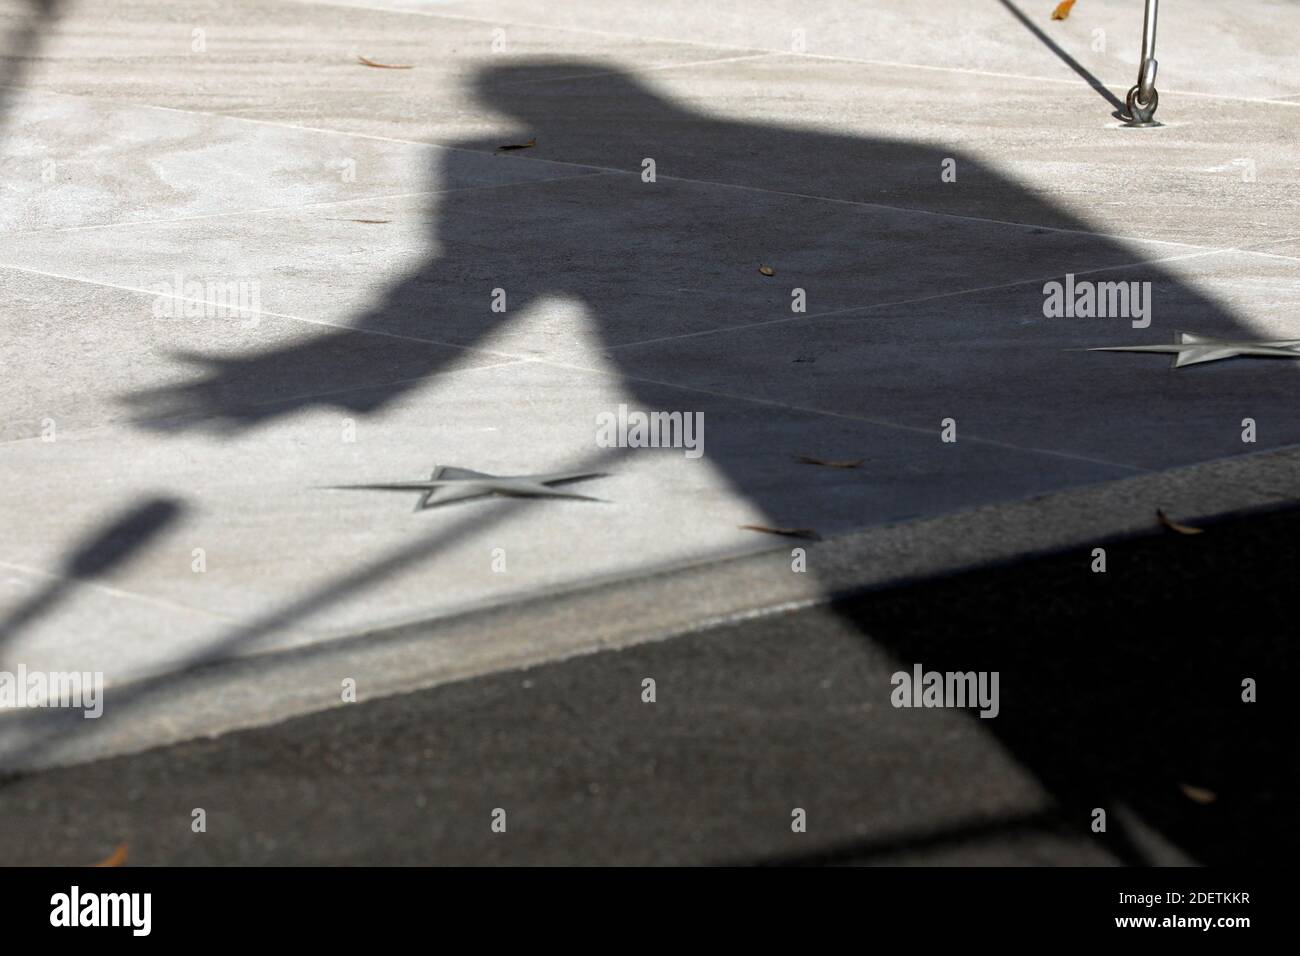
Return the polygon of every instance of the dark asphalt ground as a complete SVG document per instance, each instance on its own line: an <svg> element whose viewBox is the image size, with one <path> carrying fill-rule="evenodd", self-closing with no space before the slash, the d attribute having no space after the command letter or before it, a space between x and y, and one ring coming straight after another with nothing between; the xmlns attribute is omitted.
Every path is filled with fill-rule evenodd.
<svg viewBox="0 0 1300 956"><path fill-rule="evenodd" d="M0 784L0 847L10 864L86 864L127 843L129 864L682 864L716 863L1099 864L1126 862L1276 863L1294 858L1295 747L1285 714L1292 712L1294 616L1300 509L1223 518L1192 536L1167 531L1106 543L1108 571L1094 575L1088 549L963 573L665 641L348 706L271 726L73 767L9 777ZM1002 713L990 721L970 711L893 709L889 675L916 662L936 670L999 670ZM1093 807L1108 810L1108 832L1088 828ZM1259 702L1242 703L1241 680L1257 679ZM792 809L807 811L807 833L791 832ZM191 811L207 812L207 833L191 832ZM656 703L641 702L642 679L656 680ZM506 833L491 832L495 808L506 810Z"/></svg>

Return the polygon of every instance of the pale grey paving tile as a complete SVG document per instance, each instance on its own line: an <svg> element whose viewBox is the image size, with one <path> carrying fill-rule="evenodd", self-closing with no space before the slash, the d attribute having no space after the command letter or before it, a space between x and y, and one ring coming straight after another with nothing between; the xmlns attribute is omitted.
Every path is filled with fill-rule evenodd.
<svg viewBox="0 0 1300 956"><path fill-rule="evenodd" d="M296 130L215 117L38 92L14 93L0 142L0 222L8 236L20 231L232 214L275 207L312 206L320 216L349 216L345 203L363 197L406 194L434 188L426 172L446 151L434 147ZM468 188L581 174L583 170L501 156L482 163L457 163L457 187Z"/></svg>
<svg viewBox="0 0 1300 956"><path fill-rule="evenodd" d="M630 374L933 430L937 442L942 418L954 418L960 434L1150 468L1161 468L1300 442L1300 424L1292 413L1300 366L1284 360L1241 359L1171 370L1171 356L1081 351L1096 346L1170 343L1180 329L1230 339L1292 339L1300 337L1294 263L1237 253L1096 273L1089 280L1152 282L1151 327L1137 330L1127 318L1046 318L1043 283L1033 283L1002 290L618 350L619 360ZM1242 443L1243 418L1256 420L1257 442Z"/></svg>
<svg viewBox="0 0 1300 956"><path fill-rule="evenodd" d="M471 0L450 4L420 0L333 0L351 5L413 10L505 22L563 24L577 31L597 30L729 47L750 47L912 64L919 67L988 71L1072 81L1077 75L999 1L923 4L904 0L834 0L811 5L791 0L727 0L703 5L677 0L649 5L622 4L578 5L539 4L533 0ZM1182 0L1162 6L1157 42L1160 88L1247 97L1273 97L1300 94L1291 39L1300 31L1300 9L1295 4L1248 0L1226 4L1210 0ZM1067 21L1050 20L1054 2L1013 0L1024 16L1097 78L1126 90L1136 76L1142 30L1142 4L1123 0L1094 0L1076 5ZM1051 85L1040 88L1045 107L1053 101Z"/></svg>
<svg viewBox="0 0 1300 956"><path fill-rule="evenodd" d="M568 31L544 29L510 30L499 38L488 24L401 16L381 11L239 0L216 7L198 0L149 0L107 6L83 0L61 9L58 29L42 37L38 60L27 70L23 81L34 88L192 110L221 111L304 125L344 128L403 139L427 140L446 127L454 136L500 128L467 98L467 78L488 66L524 57L552 57L556 65L550 76L570 75L575 54L623 66L658 67L712 57L691 45L577 36ZM386 65L412 67L406 70L367 67L358 62L359 55Z"/></svg>
<svg viewBox="0 0 1300 956"><path fill-rule="evenodd" d="M162 658L174 644L176 634L233 627L235 620L216 612L190 608L104 586L95 578L71 576L63 566L41 573L12 568L0 555L0 670L13 672L21 665L33 672L101 672L108 687L139 675L139 663ZM98 527L106 527L122 515L131 515L141 504L123 502L122 510L105 513ZM136 556L127 551L121 561L126 564ZM183 524L166 528L169 534L179 531ZM93 528L86 537L96 538Z"/></svg>
<svg viewBox="0 0 1300 956"><path fill-rule="evenodd" d="M1291 258L1297 260L1297 268L1300 268L1300 236L1274 243L1263 244L1258 247L1258 251Z"/></svg>

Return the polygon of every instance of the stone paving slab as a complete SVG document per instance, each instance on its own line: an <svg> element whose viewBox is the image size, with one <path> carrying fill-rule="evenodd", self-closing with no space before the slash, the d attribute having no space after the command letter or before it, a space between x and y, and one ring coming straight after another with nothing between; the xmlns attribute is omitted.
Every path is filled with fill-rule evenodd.
<svg viewBox="0 0 1300 956"><path fill-rule="evenodd" d="M93 98L24 91L11 97L12 112L4 145L4 165L7 200L0 214L7 240L27 231L54 233L71 242L67 230L143 222L174 222L202 216L227 216L279 207L316 209L322 216L346 216L348 204L360 198L389 195L414 196L432 188L423 170L434 147L345 136L330 138L319 133L232 121L200 114L108 103ZM501 162L464 170L459 184L469 188L575 174L562 167L522 163L503 156Z"/></svg>
<svg viewBox="0 0 1300 956"><path fill-rule="evenodd" d="M1072 78L1060 59L1030 33L1013 9L1068 52L1082 67L1123 92L1134 80L1140 53L1142 6L1125 0L1090 0L1076 5L1067 21L1051 22L1052 0L969 0L940 4L866 3L842 0L797 7L781 0L726 0L700 7L683 4L666 17L660 8L602 4L543 9L529 0L331 0L339 6L399 10L444 22L454 20L491 27L565 24L576 31L605 36L649 36L715 47L758 48L786 52L799 48L809 55L879 61L922 68L1002 73L1061 84ZM1223 4L1210 0L1182 0L1164 10L1159 25L1160 78L1168 88L1210 94L1278 99L1300 95L1289 38L1300 24L1300 10L1291 2Z"/></svg>

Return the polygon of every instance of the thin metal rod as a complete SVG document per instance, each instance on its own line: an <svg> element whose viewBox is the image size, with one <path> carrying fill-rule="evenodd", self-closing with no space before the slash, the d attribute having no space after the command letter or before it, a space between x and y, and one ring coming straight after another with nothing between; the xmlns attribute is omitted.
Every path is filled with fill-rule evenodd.
<svg viewBox="0 0 1300 956"><path fill-rule="evenodd" d="M1142 62L1155 58L1155 51L1158 5L1158 0L1146 0L1144 19L1142 46Z"/></svg>
<svg viewBox="0 0 1300 956"><path fill-rule="evenodd" d="M1155 50L1158 10L1158 0L1146 0L1144 14L1142 41L1142 52L1136 83L1130 90L1126 99L1128 112L1134 124L1144 126L1154 125L1153 118L1158 102L1156 79L1158 64L1155 58Z"/></svg>

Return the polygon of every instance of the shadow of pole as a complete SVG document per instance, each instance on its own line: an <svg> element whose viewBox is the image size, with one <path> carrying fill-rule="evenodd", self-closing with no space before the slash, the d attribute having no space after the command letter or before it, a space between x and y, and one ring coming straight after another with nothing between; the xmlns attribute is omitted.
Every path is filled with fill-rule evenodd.
<svg viewBox="0 0 1300 956"><path fill-rule="evenodd" d="M1029 18L1010 0L999 0L1006 9L1033 35L1094 89L1115 109L1117 118L1128 118L1126 105L1100 80L1088 70Z"/></svg>

